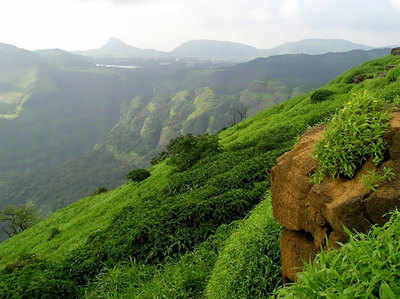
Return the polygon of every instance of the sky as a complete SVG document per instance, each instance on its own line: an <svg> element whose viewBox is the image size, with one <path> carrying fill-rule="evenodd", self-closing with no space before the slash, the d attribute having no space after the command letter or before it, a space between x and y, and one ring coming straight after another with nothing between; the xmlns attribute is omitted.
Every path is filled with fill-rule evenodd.
<svg viewBox="0 0 400 299"><path fill-rule="evenodd" d="M178 0L0 0L0 42L12 44L27 49L61 48L67 50L83 50L101 47L110 37L116 37L136 47L170 51L183 42L195 39L225 40L245 43L260 48L270 48L285 42L311 38L338 38L373 46L387 46L400 43L400 0Z"/></svg>

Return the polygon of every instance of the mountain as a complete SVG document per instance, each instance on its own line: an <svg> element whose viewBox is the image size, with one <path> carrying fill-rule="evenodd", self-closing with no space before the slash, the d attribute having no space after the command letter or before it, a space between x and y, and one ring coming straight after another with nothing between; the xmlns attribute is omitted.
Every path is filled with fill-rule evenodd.
<svg viewBox="0 0 400 299"><path fill-rule="evenodd" d="M12 143L0 152L8 153L8 159L0 160L8 166L3 173L15 168L11 161L19 161L19 165L26 173L20 172L18 176L9 177L0 189L0 193L3 204L11 202L22 203L31 200L49 211L63 207L79 198L91 194L100 186L112 188L122 183L128 170L137 167L147 167L152 158L164 149L169 140L183 134L201 134L207 132L213 134L237 122L262 110L319 87L355 65L388 54L390 49L383 50L357 51L319 55L290 55L262 58L230 67L201 69L191 68L168 71L162 74L143 69L138 72L112 71L109 82L103 82L99 79L94 80L88 71L80 70L77 74L79 80L86 83L81 86L74 81L65 81L66 91L60 85L58 93L59 100L74 103L73 98L80 99L79 94L83 93L88 102L84 109L77 105L68 123L62 123L68 129L82 117L82 111L88 110L87 121L82 132L76 131L75 135L69 136L67 148L75 144L85 145L84 149L64 152L62 145L52 149L46 142L34 146L40 148L39 153L52 153L52 157L58 157L57 162L50 165L33 163L35 155L28 155L28 151L32 149L32 145L22 141L32 134L29 130L17 134L21 139L18 144ZM107 126L88 137L87 135L98 126L99 119L104 118L107 111L112 111ZM93 79L92 84L102 84L101 96L91 92L87 77ZM57 137L52 137L52 143L64 141L66 131L59 129ZM98 102L104 101L102 105L107 105L107 96L114 100L108 106L110 110L99 111ZM16 160L13 147L24 149L23 154ZM42 118L46 120L53 115L64 115L55 109L53 114ZM40 156L41 163L45 163L47 156ZM42 122L38 121L32 128L36 127ZM49 108L39 106L44 111ZM100 72L97 76L108 74ZM9 140L17 138L12 135Z"/></svg>
<svg viewBox="0 0 400 299"><path fill-rule="evenodd" d="M75 52L78 54L95 57L106 57L129 58L134 58L138 57L145 58L154 58L166 56L167 54L163 52L149 49L142 49L131 46L116 38L111 38L104 46L98 49L89 50L85 51L81 51Z"/></svg>
<svg viewBox="0 0 400 299"><path fill-rule="evenodd" d="M342 123L346 130L354 130L352 122L362 121L363 126L355 129L359 133L367 125L369 134L380 131L380 123L371 125L362 113L370 106L358 100L376 97L385 102L379 109L379 118L388 119L380 113L388 106L400 103L400 57L391 55L365 63L346 72L319 89L318 93L312 92L298 96L260 112L214 136L190 137L175 145L191 145L173 148L169 157L149 168L151 177L139 182L128 182L113 190L83 199L51 215L31 228L0 244L0 297L94 298L267 298L282 285L279 246L280 227L273 218L270 203L270 171L280 156L291 149L308 128L327 122L343 107L357 107L355 115L350 119L332 118ZM399 217L398 212L393 221L383 228L376 227L372 233L365 236L356 235L348 245L337 251L331 250L319 259L317 265L307 267L303 288L313 288L303 292L300 285L287 287L286 297L292 298L290 291L298 291L300 299L311 293L330 294L333 298L345 291L353 298L370 290L375 297L395 298L399 289L398 274L398 252ZM196 160L184 169L177 169L177 159L190 157ZM352 145L357 143L358 136L365 137L364 133L345 136L339 130L340 136L327 136L352 140ZM384 256L390 254L390 262L373 261L373 268L368 262L371 256ZM361 152L352 147L355 157ZM346 280L336 273L346 273ZM370 183L381 182L379 177ZM361 282L355 285L354 280Z"/></svg>
<svg viewBox="0 0 400 299"><path fill-rule="evenodd" d="M239 61L248 60L257 57L259 51L254 47L244 44L226 41L204 40L193 40L184 43L176 48L171 52L172 55L180 57L192 57L204 59L216 60Z"/></svg>
<svg viewBox="0 0 400 299"><path fill-rule="evenodd" d="M195 57L205 59L217 60L240 61L248 60L260 57L266 57L287 54L308 54L313 55L322 54L330 52L345 52L353 50L369 50L373 48L371 47L354 43L349 41L337 39L308 39L295 42L286 43L271 49L259 49L245 44L221 41L203 40L195 40L184 43L171 52L171 54L180 57Z"/></svg>
<svg viewBox="0 0 400 299"><path fill-rule="evenodd" d="M285 43L277 47L269 49L262 50L260 49L258 55L263 57L286 54L309 54L314 55L327 53L332 52L345 52L353 50L368 50L372 49L372 47L360 44L357 44L350 41L338 39L306 39L300 41Z"/></svg>
<svg viewBox="0 0 400 299"><path fill-rule="evenodd" d="M207 40L194 40L186 42L180 45L171 52L162 52L148 49L146 50L133 47L115 38L111 38L106 45L99 49L77 52L77 54L94 57L134 58L153 58L170 57L187 58L218 61L235 61L233 62L247 61L259 57L266 57L285 54L309 54L314 55L332 52L345 52L353 50L370 50L372 47L354 43L349 41L337 39L309 39L283 44L277 47L270 49L258 49L252 46L246 44L227 41Z"/></svg>

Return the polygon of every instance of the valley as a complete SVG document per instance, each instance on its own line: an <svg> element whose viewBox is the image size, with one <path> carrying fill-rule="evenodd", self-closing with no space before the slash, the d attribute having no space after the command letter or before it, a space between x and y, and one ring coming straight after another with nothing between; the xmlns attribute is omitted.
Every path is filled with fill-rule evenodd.
<svg viewBox="0 0 400 299"><path fill-rule="evenodd" d="M0 207L10 204L22 204L33 200L45 214L67 205L82 197L90 195L99 187L113 188L123 183L128 170L137 167L148 167L152 159L163 150L168 141L182 134L213 134L263 110L318 87L325 83L352 66L388 53L389 49L313 55L302 54L261 58L242 64L220 64L184 60L172 61L167 65L152 61L122 58L89 58L57 50L40 51L36 53L6 46L9 56L3 55L3 65L14 59L18 61L29 56L23 67L35 70L9 76L10 72L3 72L23 98L14 111L1 119L0 135L8 141L0 150L0 175L4 178L0 188ZM135 69L96 67L96 64L126 66L133 65L141 67Z"/></svg>

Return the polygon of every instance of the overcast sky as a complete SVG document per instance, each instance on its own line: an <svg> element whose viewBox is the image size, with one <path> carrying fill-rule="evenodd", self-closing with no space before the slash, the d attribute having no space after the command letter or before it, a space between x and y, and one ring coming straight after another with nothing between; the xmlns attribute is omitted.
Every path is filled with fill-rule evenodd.
<svg viewBox="0 0 400 299"><path fill-rule="evenodd" d="M56 48L71 50L96 48L102 45L111 37L117 37L134 46L142 48L151 48L168 51L185 41L193 39L204 39L227 40L246 43L259 48L269 48L284 42L310 38L339 38L374 46L382 46L400 43L400 0L0 0L0 42L13 44L27 49Z"/></svg>

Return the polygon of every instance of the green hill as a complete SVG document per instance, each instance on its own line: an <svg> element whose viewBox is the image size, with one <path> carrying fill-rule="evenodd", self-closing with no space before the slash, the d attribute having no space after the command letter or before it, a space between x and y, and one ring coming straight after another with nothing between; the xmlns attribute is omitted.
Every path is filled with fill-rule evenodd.
<svg viewBox="0 0 400 299"><path fill-rule="evenodd" d="M263 111L218 134L222 151L211 152L188 169L178 172L168 159L150 168L151 176L141 183L127 183L109 192L83 199L53 214L30 229L0 244L0 297L41 297L134 298L151 298L164 296L168 298L216 298L215 294L226 294L225 298L267 296L280 284L279 270L275 267L279 227L273 224L266 194L269 187L269 171L279 156L293 146L300 135L309 127L326 121L357 92L368 92L390 102L398 101L400 96L400 57L387 56L359 66L338 77L322 89L331 91L330 96L318 102L310 101L311 94L302 95ZM357 84L353 79L361 73L368 79ZM385 71L388 65L397 65L384 77L377 75ZM226 268L231 269L228 277L221 279ZM245 216L256 206L250 217ZM268 274L270 281L264 281Z"/></svg>
<svg viewBox="0 0 400 299"><path fill-rule="evenodd" d="M319 55L289 55L259 59L234 66L221 68L174 66L168 68L150 67L135 71L108 69L93 69L86 66L70 67L66 62L76 65L78 56L54 50L40 53L57 66L52 66L45 74L54 90L49 94L38 92L29 102L20 118L13 123L7 122L0 130L0 136L9 138L9 144L0 150L0 170L3 174L3 183L0 187L0 206L10 203L14 204L34 201L46 212L61 208L82 197L90 195L99 187L113 188L123 183L126 172L135 167L147 167L151 159L164 149L169 140L181 134L201 134L207 132L213 134L247 117L290 98L319 87L351 67L363 62L388 54L388 49L368 51L357 51ZM53 157L51 163L47 162L49 156Z"/></svg>

